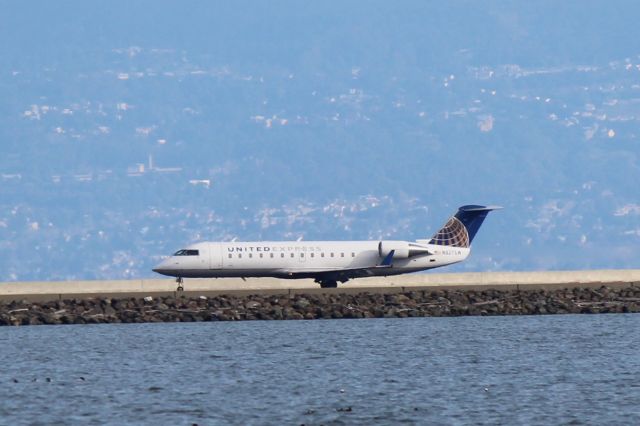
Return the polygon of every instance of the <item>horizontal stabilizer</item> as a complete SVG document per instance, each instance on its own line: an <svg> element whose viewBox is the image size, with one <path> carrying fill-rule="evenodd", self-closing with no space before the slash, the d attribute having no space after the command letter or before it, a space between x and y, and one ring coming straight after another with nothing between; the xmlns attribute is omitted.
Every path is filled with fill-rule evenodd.
<svg viewBox="0 0 640 426"><path fill-rule="evenodd" d="M463 206L458 209L465 212L470 212L491 211L503 209L503 207L501 206L484 206L470 205L466 205L468 206Z"/></svg>

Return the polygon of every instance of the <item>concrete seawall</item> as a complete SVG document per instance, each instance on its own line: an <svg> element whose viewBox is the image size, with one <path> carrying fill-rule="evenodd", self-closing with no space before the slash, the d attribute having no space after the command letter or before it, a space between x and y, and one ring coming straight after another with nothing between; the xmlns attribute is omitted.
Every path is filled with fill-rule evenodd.
<svg viewBox="0 0 640 426"><path fill-rule="evenodd" d="M430 290L484 290L489 289L512 290L526 290L572 288L597 288L604 285L611 288L640 287L640 269L624 270L597 270L542 272L502 272L434 274L424 273L397 276L356 279L341 285L336 289L322 289L311 280L283 280L266 278L241 280L237 279L186 279L184 292L177 292L175 281L171 279L45 282L14 282L0 283L0 301L26 300L42 302L69 299L84 299L102 297L121 298L150 296L155 297L178 296L183 295L187 297L227 295L231 296L260 295L335 294L355 294L360 293L389 294Z"/></svg>

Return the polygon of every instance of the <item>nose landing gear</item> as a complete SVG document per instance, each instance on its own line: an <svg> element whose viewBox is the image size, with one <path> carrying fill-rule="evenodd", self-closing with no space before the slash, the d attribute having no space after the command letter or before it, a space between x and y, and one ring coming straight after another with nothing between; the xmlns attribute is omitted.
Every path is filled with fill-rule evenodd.
<svg viewBox="0 0 640 426"><path fill-rule="evenodd" d="M178 277L176 280L177 286L177 291L180 292L184 290L183 282L183 278L182 277Z"/></svg>

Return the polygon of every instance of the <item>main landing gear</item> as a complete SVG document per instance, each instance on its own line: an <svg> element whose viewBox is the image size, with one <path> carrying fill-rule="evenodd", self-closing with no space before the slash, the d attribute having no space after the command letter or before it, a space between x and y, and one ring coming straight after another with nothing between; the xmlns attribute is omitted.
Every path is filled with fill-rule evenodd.
<svg viewBox="0 0 640 426"><path fill-rule="evenodd" d="M180 292L184 290L183 282L183 278L182 277L178 277L176 280L177 286L177 291Z"/></svg>
<svg viewBox="0 0 640 426"><path fill-rule="evenodd" d="M321 288L337 288L337 281L333 280L316 280L316 282L320 284Z"/></svg>

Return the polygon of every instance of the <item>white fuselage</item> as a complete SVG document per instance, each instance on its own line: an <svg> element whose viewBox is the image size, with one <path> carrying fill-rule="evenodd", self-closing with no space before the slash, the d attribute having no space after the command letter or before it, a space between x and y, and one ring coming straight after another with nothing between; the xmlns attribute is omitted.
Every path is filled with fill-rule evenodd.
<svg viewBox="0 0 640 426"><path fill-rule="evenodd" d="M356 268L368 268L379 264L383 258L378 241L298 241L296 242L205 242L194 244L166 259L154 268L154 271L171 276L188 278L231 277L267 277L290 278L309 278L323 272L349 270ZM387 268L373 269L370 275L393 275L430 269L463 261L469 254L471 248L427 244L421 243L421 247L429 249L427 254L410 255L403 258L394 257L391 265ZM396 242L404 244L415 244L404 242Z"/></svg>
<svg viewBox="0 0 640 426"><path fill-rule="evenodd" d="M307 241L285 242L207 242L199 243L178 251L155 267L154 271L164 275L177 277L178 290L182 290L183 278L236 277L271 277L295 279L300 278L312 278L323 288L335 288L338 282L343 283L351 279L374 276L388 276L430 269L464 261L469 255L472 241L488 213L500 207L494 206L466 205L458 208L455 214L429 239L418 240L414 242L402 241Z"/></svg>

